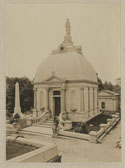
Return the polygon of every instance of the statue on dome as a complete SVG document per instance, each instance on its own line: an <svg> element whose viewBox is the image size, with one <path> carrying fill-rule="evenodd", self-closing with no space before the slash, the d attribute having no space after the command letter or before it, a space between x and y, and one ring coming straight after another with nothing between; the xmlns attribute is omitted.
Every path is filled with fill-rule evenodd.
<svg viewBox="0 0 125 168"><path fill-rule="evenodd" d="M70 36L70 22L68 18L67 17L66 25L65 23L66 31L66 35L69 36Z"/></svg>

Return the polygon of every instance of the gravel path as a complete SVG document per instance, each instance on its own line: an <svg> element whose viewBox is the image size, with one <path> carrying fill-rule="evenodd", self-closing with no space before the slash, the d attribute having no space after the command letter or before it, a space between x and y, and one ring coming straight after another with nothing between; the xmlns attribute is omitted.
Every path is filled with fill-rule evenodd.
<svg viewBox="0 0 125 168"><path fill-rule="evenodd" d="M97 144L91 143L87 141L82 140L78 140L69 138L62 137L54 138L44 137L40 137L36 136L31 138L37 139L46 140L44 141L52 142L56 143L58 148L59 154L63 155L62 156L62 163L69 162L120 162L121 160L121 149L114 147L116 146L116 142L119 140L121 133L121 125L119 122L115 128L111 130L109 134L103 139L101 144Z"/></svg>
<svg viewBox="0 0 125 168"><path fill-rule="evenodd" d="M121 160L121 149L114 147L116 146L116 142L119 140L121 132L121 124L119 123L103 140L101 144L99 144L89 143L88 141L78 140L61 139L57 139L53 140L56 142L59 151L62 156L62 162L94 162L92 161L99 162L120 162Z"/></svg>

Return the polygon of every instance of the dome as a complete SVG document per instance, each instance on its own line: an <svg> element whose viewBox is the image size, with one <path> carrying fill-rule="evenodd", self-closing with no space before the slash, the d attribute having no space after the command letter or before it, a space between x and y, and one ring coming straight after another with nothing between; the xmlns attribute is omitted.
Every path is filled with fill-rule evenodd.
<svg viewBox="0 0 125 168"><path fill-rule="evenodd" d="M84 56L74 51L73 52L61 53L57 54L53 54L49 56L41 63L36 72L35 77L35 82L41 82L45 80L50 77L53 72L56 74L54 75L62 79L71 80L85 80L95 82L97 82L96 72L95 71L91 64L86 60Z"/></svg>
<svg viewBox="0 0 125 168"><path fill-rule="evenodd" d="M70 35L70 31L69 26L70 28L69 19L68 22L66 25L66 35L64 40L62 44L60 45L59 46L57 50L53 50L51 54L42 62L38 68L38 70L36 71L34 83L41 82L45 81L46 80L54 73L56 77L70 81L75 80L83 80L97 83L97 78L96 73L93 67L87 60L82 53L82 50L80 46L74 46Z"/></svg>

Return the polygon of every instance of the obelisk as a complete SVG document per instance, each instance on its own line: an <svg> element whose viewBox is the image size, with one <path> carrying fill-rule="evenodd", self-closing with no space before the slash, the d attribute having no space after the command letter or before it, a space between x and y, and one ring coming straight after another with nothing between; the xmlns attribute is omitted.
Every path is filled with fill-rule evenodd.
<svg viewBox="0 0 125 168"><path fill-rule="evenodd" d="M19 84L20 83L16 82L15 87L15 106L13 116L16 114L18 114L21 118L23 115L22 111L21 113L20 101L19 88Z"/></svg>

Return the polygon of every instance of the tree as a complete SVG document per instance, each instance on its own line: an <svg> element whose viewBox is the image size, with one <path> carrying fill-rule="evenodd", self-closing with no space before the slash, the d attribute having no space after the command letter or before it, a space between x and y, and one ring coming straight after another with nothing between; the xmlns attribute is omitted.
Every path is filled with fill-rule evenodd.
<svg viewBox="0 0 125 168"><path fill-rule="evenodd" d="M114 92L121 94L121 86L117 84L115 85L114 86Z"/></svg>
<svg viewBox="0 0 125 168"><path fill-rule="evenodd" d="M34 100L33 94L34 96L33 91L33 85L31 81L26 77L18 78L12 78L6 77L6 104L7 116L12 115L13 111L14 113L15 99L15 83L18 82L19 82L20 95L20 99L21 111L24 112L31 109L33 106L33 98Z"/></svg>
<svg viewBox="0 0 125 168"><path fill-rule="evenodd" d="M104 89L104 87L102 81L99 77L97 77L98 83L98 87L99 91Z"/></svg>

